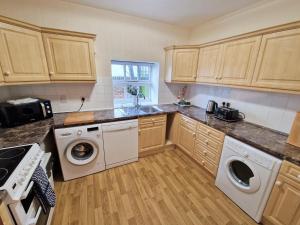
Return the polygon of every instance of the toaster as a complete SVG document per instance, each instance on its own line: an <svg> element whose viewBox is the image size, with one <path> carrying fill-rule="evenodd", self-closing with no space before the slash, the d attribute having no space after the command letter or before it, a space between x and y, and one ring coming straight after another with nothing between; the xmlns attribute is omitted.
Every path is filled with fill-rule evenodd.
<svg viewBox="0 0 300 225"><path fill-rule="evenodd" d="M240 113L239 110L233 108L225 107L218 107L215 112L215 117L222 120L230 122L238 121L242 119L244 119L244 114Z"/></svg>

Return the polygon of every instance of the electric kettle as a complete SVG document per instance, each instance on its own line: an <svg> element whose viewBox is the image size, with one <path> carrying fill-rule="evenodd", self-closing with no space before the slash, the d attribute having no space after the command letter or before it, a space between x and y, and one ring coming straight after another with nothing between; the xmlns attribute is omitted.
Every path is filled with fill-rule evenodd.
<svg viewBox="0 0 300 225"><path fill-rule="evenodd" d="M217 102L213 101L214 100L209 100L207 105L206 112L206 113L211 114L215 113L215 112L218 107L218 106Z"/></svg>

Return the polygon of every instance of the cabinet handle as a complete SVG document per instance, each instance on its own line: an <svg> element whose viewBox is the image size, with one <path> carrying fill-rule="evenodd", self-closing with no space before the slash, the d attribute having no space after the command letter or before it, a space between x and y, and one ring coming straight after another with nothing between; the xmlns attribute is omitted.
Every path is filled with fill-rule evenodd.
<svg viewBox="0 0 300 225"><path fill-rule="evenodd" d="M205 156L207 155L207 151L205 151L203 152Z"/></svg>
<svg viewBox="0 0 300 225"><path fill-rule="evenodd" d="M5 77L6 76L9 76L11 74L9 73L11 72L7 71L3 73Z"/></svg>
<svg viewBox="0 0 300 225"><path fill-rule="evenodd" d="M52 72L49 72L50 77L51 76L54 75L54 72L50 71Z"/></svg>
<svg viewBox="0 0 300 225"><path fill-rule="evenodd" d="M138 130L138 135L142 134L141 133L141 130Z"/></svg>
<svg viewBox="0 0 300 225"><path fill-rule="evenodd" d="M208 129L206 132L209 136L210 132Z"/></svg>
<svg viewBox="0 0 300 225"><path fill-rule="evenodd" d="M277 180L275 183L276 186L280 187L282 184L282 182Z"/></svg>
<svg viewBox="0 0 300 225"><path fill-rule="evenodd" d="M205 161L202 161L202 164L205 165Z"/></svg>
<svg viewBox="0 0 300 225"><path fill-rule="evenodd" d="M205 142L207 146L209 143L209 141L207 140Z"/></svg>
<svg viewBox="0 0 300 225"><path fill-rule="evenodd" d="M193 137L196 137L196 133L193 133Z"/></svg>

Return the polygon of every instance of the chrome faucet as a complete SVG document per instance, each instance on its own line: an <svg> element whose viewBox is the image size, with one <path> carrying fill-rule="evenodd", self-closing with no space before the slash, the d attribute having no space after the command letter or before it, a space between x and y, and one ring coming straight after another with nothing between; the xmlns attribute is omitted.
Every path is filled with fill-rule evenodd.
<svg viewBox="0 0 300 225"><path fill-rule="evenodd" d="M136 99L136 106L134 107L139 107L140 106L139 102L139 98L144 98L145 100L145 95L143 93L139 92L138 94L137 92Z"/></svg>

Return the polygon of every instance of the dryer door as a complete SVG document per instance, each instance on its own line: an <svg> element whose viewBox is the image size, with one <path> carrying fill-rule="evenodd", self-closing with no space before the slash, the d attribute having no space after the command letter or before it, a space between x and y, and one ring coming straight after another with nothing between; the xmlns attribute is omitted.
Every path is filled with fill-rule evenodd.
<svg viewBox="0 0 300 225"><path fill-rule="evenodd" d="M256 192L259 188L261 184L260 176L259 175L250 161L248 161L241 157L233 156L227 160L225 164L226 172L227 176L233 185L239 189L244 192L251 193Z"/></svg>
<svg viewBox="0 0 300 225"><path fill-rule="evenodd" d="M87 164L91 162L95 159L97 155L99 150L94 142L91 141L86 139L81 139L73 142L68 146L65 153L67 160L73 164L78 165L83 165Z"/></svg>

